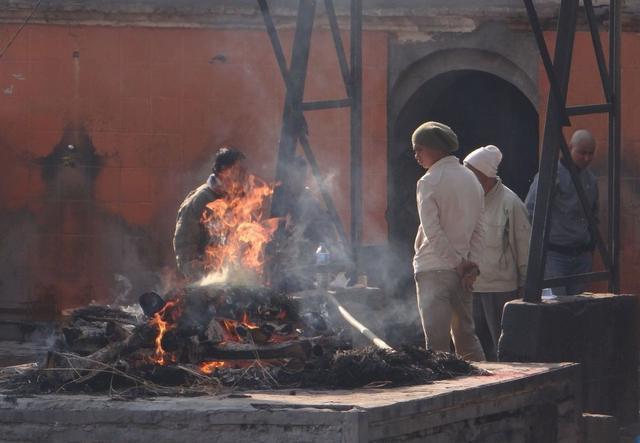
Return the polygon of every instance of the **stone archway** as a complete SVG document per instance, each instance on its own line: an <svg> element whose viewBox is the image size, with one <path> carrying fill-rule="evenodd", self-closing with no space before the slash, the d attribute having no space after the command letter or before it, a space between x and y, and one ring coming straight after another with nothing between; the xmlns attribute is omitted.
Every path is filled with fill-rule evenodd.
<svg viewBox="0 0 640 443"><path fill-rule="evenodd" d="M415 93L427 82L439 76L453 71L472 70L492 74L512 84L526 96L533 106L537 108L538 98L537 73L529 74L520 66L501 54L488 50L480 49L456 48L438 50L431 53L408 66L400 75L391 88L389 96L389 115L391 123L397 118L399 113Z"/></svg>

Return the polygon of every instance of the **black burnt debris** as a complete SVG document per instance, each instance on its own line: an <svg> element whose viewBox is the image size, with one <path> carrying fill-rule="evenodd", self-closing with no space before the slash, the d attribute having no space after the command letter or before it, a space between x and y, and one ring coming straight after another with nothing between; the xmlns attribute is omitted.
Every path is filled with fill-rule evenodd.
<svg viewBox="0 0 640 443"><path fill-rule="evenodd" d="M427 351L421 348L408 346L397 349L370 347L353 349L348 326L331 328L335 321L323 306L310 310L306 302L303 310L300 301L265 287L210 285L188 288L166 300L156 293L145 293L140 298L141 309L126 309L94 305L74 310L67 315L61 325L59 339L44 361L38 364L0 369L0 390L9 395L23 395L49 393L104 393L125 398L164 395L202 395L216 393L226 389L261 389L300 388L323 389L394 386L429 383L438 380L483 372L453 354Z"/></svg>

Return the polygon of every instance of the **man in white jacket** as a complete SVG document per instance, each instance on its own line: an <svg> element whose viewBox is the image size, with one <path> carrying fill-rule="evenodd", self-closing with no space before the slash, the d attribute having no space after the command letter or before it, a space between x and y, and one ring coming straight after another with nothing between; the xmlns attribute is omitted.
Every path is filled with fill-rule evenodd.
<svg viewBox="0 0 640 443"><path fill-rule="evenodd" d="M497 174L497 170L503 155L496 146L490 145L475 150L464 159L464 163L477 177L485 193L484 216L485 226L483 254L478 262L480 273L474 285L473 300L473 308L476 331L488 360L496 360L498 340L501 332L501 321L503 308L506 302L517 298L525 283L531 230L526 207L516 194L503 184Z"/></svg>
<svg viewBox="0 0 640 443"><path fill-rule="evenodd" d="M485 360L482 347L476 335L473 321L471 288L478 271L477 263L481 254L483 230L482 216L484 195L481 187L472 173L462 165L452 153L458 149L457 135L447 126L437 122L426 122L417 128L412 135L413 150L417 162L428 171L417 183L417 203L420 222L415 243L415 254L413 262L416 283L418 308L424 330L427 348L438 351L449 351L451 337L457 353L464 358L475 361Z"/></svg>

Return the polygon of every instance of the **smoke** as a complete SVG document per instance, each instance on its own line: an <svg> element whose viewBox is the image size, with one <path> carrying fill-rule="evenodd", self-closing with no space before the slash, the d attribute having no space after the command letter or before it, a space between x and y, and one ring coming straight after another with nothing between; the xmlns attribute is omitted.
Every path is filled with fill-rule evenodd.
<svg viewBox="0 0 640 443"><path fill-rule="evenodd" d="M129 279L125 276L121 274L114 274L114 287L112 288L113 300L114 298L113 305L123 305L127 301L133 287Z"/></svg>

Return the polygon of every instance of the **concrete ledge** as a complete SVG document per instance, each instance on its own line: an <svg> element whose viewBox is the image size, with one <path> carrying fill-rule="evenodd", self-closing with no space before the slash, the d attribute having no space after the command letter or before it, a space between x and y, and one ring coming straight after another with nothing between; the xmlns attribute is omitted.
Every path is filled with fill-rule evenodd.
<svg viewBox="0 0 640 443"><path fill-rule="evenodd" d="M499 345L499 361L559 362L570 361L581 363L585 412L613 415L622 423L629 423L637 420L638 408L638 350L636 326L636 295L597 294L565 297L536 304L517 300L506 304L503 314L503 330Z"/></svg>
<svg viewBox="0 0 640 443"><path fill-rule="evenodd" d="M231 398L227 395L192 398L159 398L154 400L114 401L107 397L54 395L29 398L0 398L0 439L4 442L131 442L152 441L156 443L183 441L250 442L363 442L426 441L438 443L463 441L486 442L556 441L575 442L579 435L580 399L579 366L572 364L484 364L493 375L468 377L412 387L389 389L363 389L352 391L297 391L293 396L290 391L248 392L247 398Z"/></svg>
<svg viewBox="0 0 640 443"><path fill-rule="evenodd" d="M620 432L618 422L615 417L606 415L590 414L583 414L582 418L583 428L583 443L618 443L620 439Z"/></svg>

